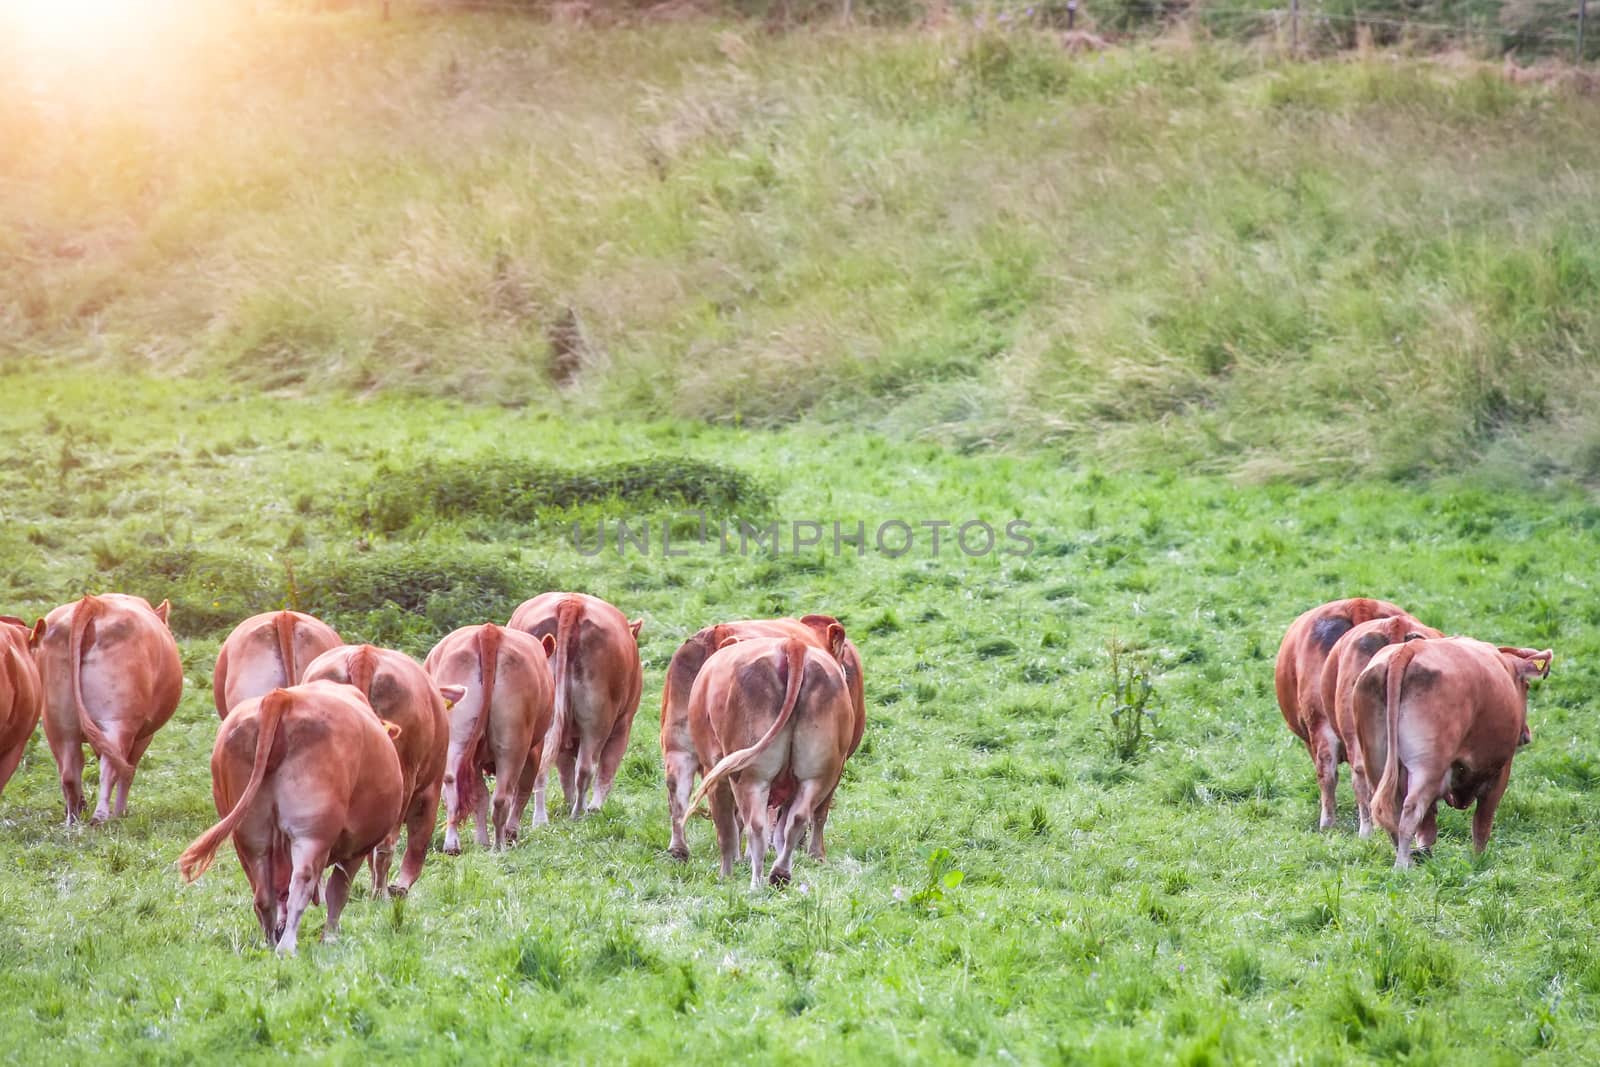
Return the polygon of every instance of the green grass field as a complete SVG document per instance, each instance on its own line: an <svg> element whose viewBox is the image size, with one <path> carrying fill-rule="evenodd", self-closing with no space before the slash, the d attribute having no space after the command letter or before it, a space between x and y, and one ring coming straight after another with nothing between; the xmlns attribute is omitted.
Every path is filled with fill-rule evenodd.
<svg viewBox="0 0 1600 1067"><path fill-rule="evenodd" d="M1597 649L1594 341L1600 334L1594 103L1416 59L1290 64L1261 53L1169 43L1074 59L1041 38L821 30L781 37L723 24L591 30L485 17L375 21L370 14L195 27L191 62L84 110L45 78L0 109L0 611L31 617L90 590L170 598L189 687L141 766L126 820L67 829L51 759L39 738L0 802L0 1054L7 1062L417 1058L421 1062L912 1061L1581 1063L1600 1057L1600 842L1589 806L1600 787L1591 698ZM211 670L220 639L245 614L291 603L325 616L346 635L419 654L454 626L494 619L547 588L583 588L644 619L645 696L615 794L602 814L540 829L509 853L435 854L406 901L351 900L338 944L317 945L321 910L308 913L299 959L279 960L260 941L243 875L227 853L196 886L180 886L175 857L210 822ZM1358 841L1346 773L1338 830L1318 835L1312 765L1277 712L1271 670L1281 632L1307 606L1356 591L1392 597L1443 630L1556 650L1487 853L1474 860L1463 813L1444 811L1435 856L1399 873L1386 840ZM789 889L751 894L745 876L718 881L709 822L690 823L691 861L672 863L656 733L661 674L679 641L709 621L814 611L838 614L865 658L868 732L839 789L825 866L801 857ZM933 553L924 529L907 554L831 552L831 523L1028 522L1031 555ZM693 507L730 523L823 522L823 549L662 555L663 522L685 543ZM1150 746L1132 762L1113 755L1105 703L1113 644L1150 671L1158 701ZM578 551L571 526L650 522L651 554ZM620 491L592 472L643 463Z"/></svg>

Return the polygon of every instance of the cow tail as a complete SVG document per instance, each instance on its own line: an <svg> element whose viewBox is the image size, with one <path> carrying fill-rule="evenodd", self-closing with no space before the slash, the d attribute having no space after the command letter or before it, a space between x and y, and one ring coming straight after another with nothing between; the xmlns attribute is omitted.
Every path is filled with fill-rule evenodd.
<svg viewBox="0 0 1600 1067"><path fill-rule="evenodd" d="M238 800L224 818L196 839L179 858L180 873L185 882L191 883L201 876L211 864L222 841L231 834L248 810L259 790L265 775L268 761L283 713L293 703L293 697L281 688L262 697L255 752L249 779Z"/></svg>
<svg viewBox="0 0 1600 1067"><path fill-rule="evenodd" d="M704 777L689 803L691 812L720 780L747 767L756 760L787 726L798 702L805 664L806 645L797 638L784 640L783 647L787 674L784 700L777 717L766 733L751 746L725 755Z"/></svg>
<svg viewBox="0 0 1600 1067"><path fill-rule="evenodd" d="M295 668L294 640L296 620L292 612L286 610L278 612L274 618L274 625L284 672L284 686L292 686L299 683Z"/></svg>
<svg viewBox="0 0 1600 1067"><path fill-rule="evenodd" d="M72 696L80 731L97 754L124 780L132 776L133 770L124 755L93 719L84 702L82 692L82 665L86 631L101 608L101 602L93 596L85 596L75 608L70 626L69 649L69 666Z"/></svg>
<svg viewBox="0 0 1600 1067"><path fill-rule="evenodd" d="M1421 647L1421 641L1399 645L1389 662L1386 677L1386 725L1387 739L1384 769L1374 788L1370 807L1374 820L1386 828L1396 827L1401 800L1399 796L1399 747L1398 724L1401 694L1405 669Z"/></svg>
<svg viewBox="0 0 1600 1067"><path fill-rule="evenodd" d="M550 764L564 744L570 721L569 677L576 654L576 645L580 635L583 602L575 598L568 598L558 604L554 652L550 663L554 687L552 719L542 746L537 779L543 780Z"/></svg>
<svg viewBox="0 0 1600 1067"><path fill-rule="evenodd" d="M348 661L347 672L349 683L357 688L370 700L375 674L379 666L376 648L369 644L358 647Z"/></svg>
<svg viewBox="0 0 1600 1067"><path fill-rule="evenodd" d="M477 654L480 676L480 698L478 711L469 736L461 751L455 773L458 811L471 811L483 787L477 756L479 745L486 732L496 685L499 652L503 635L501 629L493 623L486 623L479 627L476 637Z"/></svg>

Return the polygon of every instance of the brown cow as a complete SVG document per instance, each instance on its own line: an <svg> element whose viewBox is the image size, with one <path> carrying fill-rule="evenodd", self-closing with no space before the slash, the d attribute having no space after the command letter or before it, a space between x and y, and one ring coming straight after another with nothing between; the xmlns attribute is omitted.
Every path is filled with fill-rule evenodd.
<svg viewBox="0 0 1600 1067"><path fill-rule="evenodd" d="M1335 798L1338 765L1343 757L1343 746L1329 714L1322 706L1321 671L1338 639L1354 627L1372 619L1408 614L1403 609L1389 602L1362 598L1353 598L1328 603L1301 614L1289 628L1280 647L1276 663L1275 678L1278 703L1288 726L1306 745L1313 761L1321 793L1320 829L1330 829L1335 823Z"/></svg>
<svg viewBox="0 0 1600 1067"><path fill-rule="evenodd" d="M1369 769L1362 756L1351 705L1356 679L1378 650L1390 644L1419 639L1438 639L1444 634L1407 615L1403 614L1364 622L1348 631L1337 641L1321 671L1321 705L1327 718L1332 721L1339 741L1339 756L1349 761L1353 788L1357 800L1360 838L1370 837L1372 826L1370 812L1371 780Z"/></svg>
<svg viewBox="0 0 1600 1067"><path fill-rule="evenodd" d="M299 612L286 610L255 615L237 625L221 646L213 675L214 704L220 717L225 718L229 709L246 699L262 696L276 688L295 685L303 680L306 667L321 654L344 643L338 633L330 626L315 617Z"/></svg>
<svg viewBox="0 0 1600 1067"><path fill-rule="evenodd" d="M855 716L849 755L854 753L860 742L865 725L862 667L859 651L833 616L807 615L800 619L787 618L738 621L706 627L687 639L675 652L669 664L662 695L660 742L665 770L671 829L670 856L681 861L688 858L686 835L688 800L700 768L689 726L688 703L693 683L707 659L731 639L742 640L767 637L794 637L834 654L845 671ZM832 796L824 799L815 809L810 854L819 861L825 857L824 830Z"/></svg>
<svg viewBox="0 0 1600 1067"><path fill-rule="evenodd" d="M129 789L138 763L156 731L170 719L180 699L183 681L179 651L166 623L169 607L166 601L154 609L141 597L106 593L59 607L47 614L43 631L36 627L33 638L45 696L44 721L46 737L57 763L69 824L77 821L85 804L82 793L83 743L88 743L101 759L99 799L92 821L98 823L125 812ZM117 788L114 809L111 804L112 788Z"/></svg>
<svg viewBox="0 0 1600 1067"><path fill-rule="evenodd" d="M42 713L43 701L42 686L37 666L28 646L33 632L23 620L10 616L0 616L0 792L2 792L17 768Z"/></svg>
<svg viewBox="0 0 1600 1067"><path fill-rule="evenodd" d="M690 726L704 778L690 801L692 807L709 794L721 857L721 875L730 875L738 850L739 827L734 810L748 835L753 889L760 887L772 807L777 809L778 853L767 879L776 886L788 882L793 851L818 807L837 788L853 734L855 715L844 670L833 656L797 638L756 638L729 644L708 659L692 686L689 707Z"/></svg>
<svg viewBox="0 0 1600 1067"><path fill-rule="evenodd" d="M214 802L221 821L197 838L179 858L180 872L191 883L210 866L221 843L229 834L253 890L256 914L264 935L281 956L295 954L301 916L314 899L324 869L334 867L326 888L327 921L322 939L333 940L352 880L364 858L393 830L402 813L403 782L393 737L399 728L379 720L363 696L351 686L321 680L277 691L238 704L220 726L211 759Z"/></svg>
<svg viewBox="0 0 1600 1067"><path fill-rule="evenodd" d="M587 809L599 811L610 791L625 750L642 691L642 676L637 639L643 620L630 623L618 609L599 598L577 593L550 592L523 603L508 624L542 641L548 635L556 642L551 664L555 690L552 727L541 760L535 797L535 826L546 821L546 769L552 758L557 763L565 800L574 818L581 816L592 784L593 798Z"/></svg>
<svg viewBox="0 0 1600 1067"><path fill-rule="evenodd" d="M1473 850L1481 853L1491 833L1494 815L1508 782L1513 757L1525 728L1528 679L1547 675L1554 654L1549 650L1501 648L1463 636L1390 645L1380 650L1357 679L1353 701L1355 723L1367 765L1384 767L1372 793L1371 817L1388 831L1396 844L1396 868L1410 867L1413 839L1421 849L1430 848L1437 835L1436 808L1439 799L1461 810L1476 802L1473 820Z"/></svg>
<svg viewBox="0 0 1600 1067"><path fill-rule="evenodd" d="M365 644L329 649L305 667L304 681L324 680L355 686L367 700L380 719L394 723L401 731L395 742L401 768L405 802L399 824L371 856L372 891L377 895L383 892L401 825L407 830L407 845L398 879L386 888L391 895L404 896L420 874L436 823L450 733L446 701L460 698L459 686L443 694L424 669L406 654Z"/></svg>
<svg viewBox="0 0 1600 1067"><path fill-rule="evenodd" d="M487 829L490 799L483 785L483 774L494 774L493 820L495 848L503 848L517 840L521 818L538 775L552 717L554 686L548 659L555 645L552 637L542 642L519 631L488 624L461 628L446 636L429 654L424 666L437 685L465 690L450 711L449 744L443 779L448 820L443 851L451 855L460 853L458 825L477 810L477 841L482 848L490 845Z"/></svg>

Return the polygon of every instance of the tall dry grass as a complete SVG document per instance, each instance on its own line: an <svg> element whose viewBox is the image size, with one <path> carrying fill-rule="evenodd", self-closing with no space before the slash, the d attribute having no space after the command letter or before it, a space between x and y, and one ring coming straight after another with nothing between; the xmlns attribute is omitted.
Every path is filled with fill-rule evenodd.
<svg viewBox="0 0 1600 1067"><path fill-rule="evenodd" d="M86 58L25 56L0 70L0 345L22 355L221 376L276 390L404 390L486 402L766 424L808 416L983 447L1045 447L1111 467L1191 466L1263 477L1423 474L1503 458L1512 470L1600 475L1594 351L1600 336L1600 159L1594 102L1548 86L1509 86L1494 67L1367 54L1346 62L1290 63L1256 50L1174 41L1077 56L1037 32L811 30L772 37L749 25L695 22L602 29L487 13L377 18L374 9L325 15L207 6L204 19L168 19Z"/></svg>

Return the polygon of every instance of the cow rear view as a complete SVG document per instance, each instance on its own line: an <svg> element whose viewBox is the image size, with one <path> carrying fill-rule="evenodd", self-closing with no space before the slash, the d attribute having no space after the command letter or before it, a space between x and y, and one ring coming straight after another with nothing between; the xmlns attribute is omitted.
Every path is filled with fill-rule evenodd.
<svg viewBox="0 0 1600 1067"><path fill-rule="evenodd" d="M334 938L352 879L364 859L390 833L400 817L403 798L400 764L391 734L396 728L380 721L362 695L351 686L321 681L272 692L237 705L220 726L212 755L213 798L221 820L193 842L178 860L183 879L193 883L211 864L224 839L230 836L253 891L255 912L267 941L282 955L295 954L301 917L316 895L323 870L333 867L327 883L325 941Z"/></svg>
<svg viewBox="0 0 1600 1067"><path fill-rule="evenodd" d="M213 670L213 699L219 717L225 718L231 708L249 698L262 696L274 689L300 684L310 663L323 653L342 644L342 639L332 627L311 615L290 610L255 615L238 624L223 642Z"/></svg>
<svg viewBox="0 0 1600 1067"><path fill-rule="evenodd" d="M449 734L446 699L420 664L402 652L367 645L341 646L325 651L304 669L305 682L323 680L354 686L367 699L377 717L401 728L395 743L401 766L405 802L401 822L370 858L373 894L405 895L420 875L437 819ZM398 879L385 887L401 824L407 830L407 845Z"/></svg>
<svg viewBox="0 0 1600 1067"><path fill-rule="evenodd" d="M99 798L92 820L97 823L125 812L134 771L156 732L170 719L180 699L183 682L181 661L175 640L167 626L168 602L155 608L138 596L106 594L86 597L50 611L43 630L35 629L36 656L45 693L44 720L46 737L57 763L68 823L76 822L86 804L82 793L83 745L87 743L101 760Z"/></svg>
<svg viewBox="0 0 1600 1067"><path fill-rule="evenodd" d="M767 879L776 886L788 882L794 847L836 789L852 744L855 716L844 671L832 655L795 638L764 638L728 644L709 659L694 682L689 705L690 725L704 776L690 807L708 795L720 849L722 875L730 875L737 855L740 822L748 834L753 888L760 888L769 832L775 831L778 853Z"/></svg>
<svg viewBox="0 0 1600 1067"><path fill-rule="evenodd" d="M554 683L553 719L536 787L536 812L544 812L548 764L554 760L560 774L565 802L574 818L603 807L625 751L642 691L642 674L637 640L643 620L629 622L623 613L605 601L587 594L550 592L523 603L514 613L508 625L542 641L548 636L555 640L550 664Z"/></svg>
<svg viewBox="0 0 1600 1067"><path fill-rule="evenodd" d="M854 717L850 754L858 747L864 731L865 717L861 657L836 617L814 614L802 617L736 621L706 627L686 639L670 659L662 695L660 738L666 782L670 827L669 855L678 860L688 859L686 828L690 797L701 769L689 727L688 705L693 684L707 660L728 641L792 636L836 656L843 668L848 682ZM831 804L831 796L818 805L810 852L818 860L825 857L824 827Z"/></svg>
<svg viewBox="0 0 1600 1067"><path fill-rule="evenodd" d="M1396 845L1396 867L1410 867L1413 844L1429 849L1437 835L1436 812L1439 799L1461 810L1476 804L1472 830L1474 852L1482 852L1490 836L1495 813L1508 783L1512 760L1526 729L1527 681L1547 675L1553 655L1549 650L1496 647L1470 638L1458 637L1390 645L1377 652L1356 682L1352 709L1368 769L1381 766L1383 772L1373 788L1371 810L1374 821L1390 833Z"/></svg>

